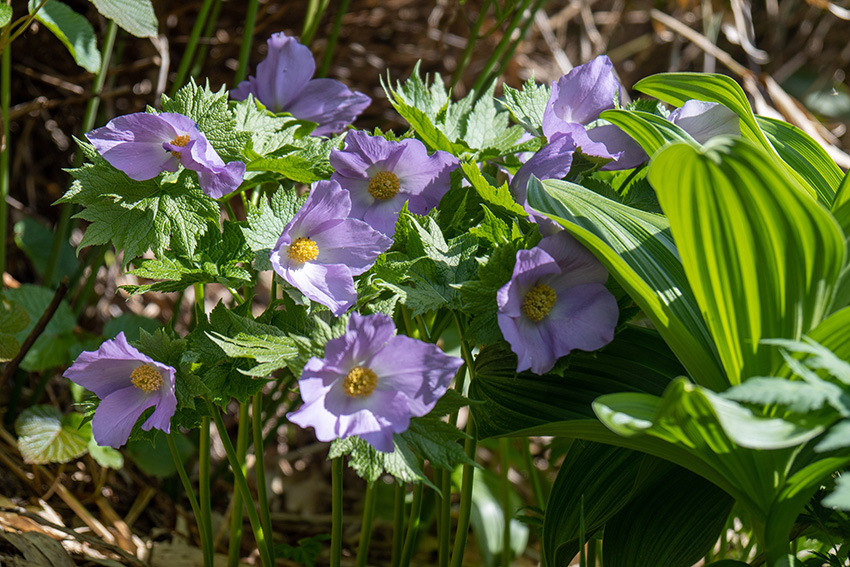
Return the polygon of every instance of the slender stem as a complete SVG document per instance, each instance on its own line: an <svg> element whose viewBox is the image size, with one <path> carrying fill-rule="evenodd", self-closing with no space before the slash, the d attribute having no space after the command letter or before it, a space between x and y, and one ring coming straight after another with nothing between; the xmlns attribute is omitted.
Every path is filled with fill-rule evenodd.
<svg viewBox="0 0 850 567"><path fill-rule="evenodd" d="M231 204L230 204L229 200L225 200L224 203L225 209L228 213L228 217L231 221L235 222L238 220L234 211Z"/></svg>
<svg viewBox="0 0 850 567"><path fill-rule="evenodd" d="M530 448L530 442L528 437L523 437L523 449L526 467L534 496L534 505L542 508L545 502L545 498L540 481L539 476L533 463Z"/></svg>
<svg viewBox="0 0 850 567"><path fill-rule="evenodd" d="M368 555L371 537L373 521L377 496L377 492L374 480L367 484L359 543L357 551L356 563L356 567L366 567L368 562Z"/></svg>
<svg viewBox="0 0 850 567"><path fill-rule="evenodd" d="M205 534L207 530L203 525L203 517L196 497L194 491L183 464L173 438L174 432L166 435L168 443L174 463L183 485L193 511L202 541L202 549L205 567L211 567L213 563L213 559L210 553L210 548L205 541Z"/></svg>
<svg viewBox="0 0 850 567"><path fill-rule="evenodd" d="M176 78L170 93L171 97L175 96L178 89L183 85L192 62L199 38L206 22L213 0L204 0L193 25L187 45L178 68Z"/></svg>
<svg viewBox="0 0 850 567"><path fill-rule="evenodd" d="M327 44L316 77L323 77L327 74L332 60L342 23L343 18L349 6L350 0L340 0L334 21L331 33L327 40Z"/></svg>
<svg viewBox="0 0 850 567"><path fill-rule="evenodd" d="M241 492L237 490L233 492L230 529L230 540L228 546L228 567L238 567L241 551L241 546L244 511L244 504ZM239 420L238 424L236 452L244 474L245 468L245 457L247 453L248 437L248 421L249 415L247 403L242 402L240 406Z"/></svg>
<svg viewBox="0 0 850 567"><path fill-rule="evenodd" d="M403 548L404 530L405 489L406 485L397 481L395 489L394 514L394 529L392 547L392 559L391 563L392 567L399 567Z"/></svg>
<svg viewBox="0 0 850 567"><path fill-rule="evenodd" d="M87 104L81 127L81 132L85 133L91 130L95 125L100 102L100 96L106 80L118 31L118 27L114 20L109 20L101 54L101 65L94 78L91 91L93 95L89 100ZM60 219L56 229L50 255L44 277L44 281L47 286L52 285L61 250L61 245L69 239L71 227L71 218L76 208L74 204L64 203L60 213ZM74 159L74 166L77 167L83 163L83 155L81 151L76 151Z"/></svg>
<svg viewBox="0 0 850 567"><path fill-rule="evenodd" d="M222 0L214 0L214 3L202 35L205 38L211 38L218 22L219 15L222 7ZM193 65L190 71L190 75L197 76L200 74L210 46L206 42L198 45L195 55Z"/></svg>
<svg viewBox="0 0 850 567"><path fill-rule="evenodd" d="M508 451L509 453L509 444L507 438L500 438L500 459L501 495L503 511L503 523L502 552L501 561L502 567L509 567L511 558L510 531L511 512L510 499L510 482L508 478L509 466Z"/></svg>
<svg viewBox="0 0 850 567"><path fill-rule="evenodd" d="M5 49L19 36L26 31L34 20L38 11L47 3L47 0L41 0L34 10L30 12L27 16L20 18L13 23L13 25L18 25L13 33L9 34L12 26L8 26L3 35L7 37L0 44L0 49ZM7 1L8 6L12 4Z"/></svg>
<svg viewBox="0 0 850 567"><path fill-rule="evenodd" d="M458 518L458 523L452 555L451 567L462 567L471 516L472 500L472 491L475 466L466 463L463 467L460 498L460 506ZM474 459L477 445L474 421L470 418L467 424L466 432L471 436L465 441L465 453L470 459Z"/></svg>
<svg viewBox="0 0 850 567"><path fill-rule="evenodd" d="M505 69L510 62L518 46L526 36L529 28L534 21L534 14L542 7L546 0L536 0L535 5L530 8L529 17L525 19L519 33L515 39L511 42L509 47L502 56L497 70L492 74L492 78L482 87L481 92L486 91L492 82L502 75Z"/></svg>
<svg viewBox="0 0 850 567"><path fill-rule="evenodd" d="M0 290L4 287L1 276L5 273L6 261L7 207L6 201L9 193L10 176L9 165L10 139L9 112L11 85L11 45L6 43L0 55L0 114L2 118L2 142L0 142Z"/></svg>
<svg viewBox="0 0 850 567"><path fill-rule="evenodd" d="M259 0L249 0L243 32L239 58L239 62L236 73L234 85L246 79L248 64L250 58L255 25L259 6Z"/></svg>
<svg viewBox="0 0 850 567"><path fill-rule="evenodd" d="M420 482L414 485L413 497L407 532L403 549L400 567L409 567L419 530L423 495L424 487L424 483Z"/></svg>
<svg viewBox="0 0 850 567"><path fill-rule="evenodd" d="M587 563L588 567L596 567L597 563L597 545L598 541L596 537L592 536L589 541L587 547Z"/></svg>
<svg viewBox="0 0 850 567"><path fill-rule="evenodd" d="M451 529L451 491L452 487L450 470L443 470L441 473L442 478L441 487L442 497L441 501L438 540L439 544L438 551L438 561L439 567L448 567L450 559Z"/></svg>
<svg viewBox="0 0 850 567"><path fill-rule="evenodd" d="M461 55L458 63L452 77L451 86L455 87L462 77L463 72L469 63L477 41L479 37L479 33L483 23L487 18L487 13L492 0L484 0L479 9L478 17L471 28L468 36L467 43Z"/></svg>
<svg viewBox="0 0 850 567"><path fill-rule="evenodd" d="M491 75L493 68L498 60L500 60L505 51L511 43L511 37L513 32L521 21L523 14L530 4L531 0L523 0L521 5L517 7L514 16L509 24L507 29L498 45L488 60L483 71L479 75L471 90L476 91L476 97L480 97L483 93L484 87L489 85L492 81Z"/></svg>
<svg viewBox="0 0 850 567"><path fill-rule="evenodd" d="M318 28L321 18L328 6L330 0L310 0L302 30L301 43L309 46Z"/></svg>
<svg viewBox="0 0 850 567"><path fill-rule="evenodd" d="M202 538L205 547L208 546L211 554L214 552L213 543L211 501L210 466L210 421L209 417L203 417L201 421L200 434L199 457L199 476L200 510L203 520L204 531Z"/></svg>
<svg viewBox="0 0 850 567"><path fill-rule="evenodd" d="M331 567L340 567L341 563L342 539L342 512L343 504L342 499L343 489L342 485L343 479L343 457L338 457L332 460L332 534L330 563Z"/></svg>
<svg viewBox="0 0 850 567"><path fill-rule="evenodd" d="M267 536L268 553L274 565L275 557L273 535L265 476L262 413L263 397L262 393L257 393L252 400L252 416L255 462L255 471L261 522L264 531Z"/></svg>
<svg viewBox="0 0 850 567"><path fill-rule="evenodd" d="M234 474L236 489L242 492L242 495L262 561L264 567L272 567L273 564L269 555L264 531L259 519L245 476L242 472L236 453L225 428L220 412L213 404L208 402L214 420L224 447L229 462Z"/></svg>

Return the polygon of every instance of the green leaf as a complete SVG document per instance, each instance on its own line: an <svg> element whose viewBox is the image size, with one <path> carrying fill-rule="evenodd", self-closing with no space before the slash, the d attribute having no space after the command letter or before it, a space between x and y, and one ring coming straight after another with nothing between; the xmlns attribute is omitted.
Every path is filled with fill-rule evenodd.
<svg viewBox="0 0 850 567"><path fill-rule="evenodd" d="M127 445L127 453L136 465L146 474L160 478L166 478L176 474L177 470L168 445L166 434L154 428L152 439L131 439ZM179 457L184 465L192 456L195 452L195 446L183 435L175 432L171 434L176 446Z"/></svg>
<svg viewBox="0 0 850 567"><path fill-rule="evenodd" d="M523 85L521 90L514 89L507 85L503 85L504 95L502 102L512 115L515 120L527 131L537 136L542 136L542 124L543 114L550 95L550 88L543 84L536 84L533 78L529 78Z"/></svg>
<svg viewBox="0 0 850 567"><path fill-rule="evenodd" d="M137 37L155 37L158 32L158 24L151 0L91 0L99 12L108 19L114 20L122 29Z"/></svg>
<svg viewBox="0 0 850 567"><path fill-rule="evenodd" d="M87 451L91 435L91 423L83 423L84 416L76 412L63 417L60 411L55 407L43 405L36 405L28 408L19 415L15 422L15 429L18 436L18 447L26 464L42 464L65 463L84 455Z"/></svg>
<svg viewBox="0 0 850 567"><path fill-rule="evenodd" d="M167 248L192 256L199 240L206 232L211 223L218 225L220 211L216 202L203 194L198 185L196 174L187 170L142 182L131 180L127 175L108 164L89 143L79 142L81 150L92 163L68 171L77 180L59 202L69 202L87 207L74 218L82 218L92 223L86 230L80 247L111 243L119 250L124 250L124 266L151 248L160 257Z"/></svg>
<svg viewBox="0 0 850 567"><path fill-rule="evenodd" d="M475 362L475 378L470 385L469 398L484 402L470 406L479 438L507 435L534 428L542 435L556 435L547 431L547 426L559 422L595 418L591 403L602 394L631 391L660 395L673 378L682 374L684 369L656 331L628 326L609 345L592 354L576 351L567 358L568 364L562 376L552 374L539 376L527 372L516 374L517 358L504 343L483 348Z"/></svg>
<svg viewBox="0 0 850 567"><path fill-rule="evenodd" d="M203 87L198 86L193 80L178 91L172 100L166 94L162 95L162 111L183 114L197 123L198 127L225 162L233 160L241 160L241 152L251 138L251 132L236 130L236 119L228 104L228 92L223 86L216 92L212 91L208 84Z"/></svg>
<svg viewBox="0 0 850 567"><path fill-rule="evenodd" d="M395 450L391 453L385 453L378 451L367 442L356 436L333 440L327 459L339 458L350 454L348 465L362 478L369 482L373 482L379 479L383 474L389 474L401 482L407 483L422 482L432 488L439 493L439 489L432 483L421 469L414 454L409 449L406 444L394 436L394 442Z"/></svg>
<svg viewBox="0 0 850 567"><path fill-rule="evenodd" d="M657 479L606 523L603 544L603 556L612 565L628 565L632 567L690 567L711 550L718 539L734 503L732 498L715 485L689 471L676 467Z"/></svg>
<svg viewBox="0 0 850 567"><path fill-rule="evenodd" d="M157 320L137 315L133 313L122 313L119 317L107 320L103 329L103 336L110 338L114 338L119 332L123 332L128 341L138 341L140 338L140 333L142 329L151 334L162 328L162 324Z"/></svg>
<svg viewBox="0 0 850 567"><path fill-rule="evenodd" d="M66 301L62 301L51 319L22 362L21 367L28 372L47 370L57 366L64 366L70 363L70 351L78 342L74 334L75 318ZM46 288L29 284L25 284L17 289L9 289L4 292L6 298L24 308L29 318L29 323L14 335L21 344L47 309L54 296L54 291ZM15 309L16 328L20 328L21 314Z"/></svg>
<svg viewBox="0 0 850 567"><path fill-rule="evenodd" d="M102 467L117 470L123 469L124 459L123 454L119 451L111 447L103 447L98 445L93 437L89 442L88 447L88 452L97 463Z"/></svg>
<svg viewBox="0 0 850 567"><path fill-rule="evenodd" d="M820 452L826 452L844 448L850 446L850 419L845 419L833 425L815 447L815 451Z"/></svg>
<svg viewBox="0 0 850 567"><path fill-rule="evenodd" d="M94 30L89 22L83 15L76 12L67 5L57 0L48 0L35 15L35 19L40 22L52 32L65 46L78 64L91 73L95 73L99 70L101 63L101 57L97 47L97 43ZM29 0L28 7L31 13L39 4L40 0ZM11 17L11 7L6 5L9 9Z"/></svg>
<svg viewBox="0 0 850 567"><path fill-rule="evenodd" d="M781 362L777 348L760 342L762 338L785 338L799 340L803 332L814 327L826 316L832 293L843 265L845 250L843 234L837 223L825 209L806 196L768 153L751 143L739 138L715 138L700 149L681 143L672 144L657 154L650 165L648 176L667 215L691 288L715 343L729 382L734 385L753 375L771 375Z"/></svg>
<svg viewBox="0 0 850 567"><path fill-rule="evenodd" d="M321 542L331 539L331 534L320 534L310 537L300 538L296 547L283 542L279 542L275 544L275 556L284 557L291 560L296 564L305 567L314 567L318 558L321 554L324 546Z"/></svg>
<svg viewBox="0 0 850 567"><path fill-rule="evenodd" d="M451 471L462 464L477 465L474 461L467 456L462 446L458 441L465 439L469 436L455 426L441 420L441 418L467 404L469 402L453 390L449 390L438 402L434 409L425 416L411 419L409 428L400 434L396 434L395 439L399 445L402 440L406 442L416 455L429 461L431 465Z"/></svg>
<svg viewBox="0 0 850 567"><path fill-rule="evenodd" d="M694 145L698 145L689 134L680 127L664 118L647 112L622 110L609 110L603 112L599 117L616 125L633 138L650 157L666 143L674 141L688 142Z"/></svg>
<svg viewBox="0 0 850 567"><path fill-rule="evenodd" d="M634 209L607 199L583 187L568 182L553 180L540 181L533 177L528 184L529 204L561 225L594 253L617 281L644 311L696 381L718 390L726 389L728 384L718 360L713 342L687 280L676 246L670 233L668 220L662 216Z"/></svg>
<svg viewBox="0 0 850 567"><path fill-rule="evenodd" d="M29 258L37 272L42 275L46 272L54 238L56 234L53 230L49 229L31 217L27 217L14 224L14 233L15 243ZM69 242L64 240L60 246L60 251L52 285L56 284L65 276L72 276L78 268L79 263Z"/></svg>
<svg viewBox="0 0 850 567"><path fill-rule="evenodd" d="M819 143L812 139L807 133L795 126L781 120L764 116L756 116L757 122L781 158L804 177L812 187L819 188L819 193L823 196L825 204L830 205L834 202L834 196L841 185L844 173Z"/></svg>
<svg viewBox="0 0 850 567"><path fill-rule="evenodd" d="M837 479L835 489L822 501L825 506L836 508L847 511L850 511L850 474L844 474Z"/></svg>
<svg viewBox="0 0 850 567"><path fill-rule="evenodd" d="M786 175L800 183L802 189L814 198L818 198L828 205L832 203L833 196L830 190L825 187L811 185L787 163L783 161L776 150L765 135L756 119L743 90L732 78L724 75L700 73L662 73L645 78L634 85L635 89L675 106L680 106L690 99L721 103L740 117L742 136L760 146L774 158L781 158L777 162Z"/></svg>
<svg viewBox="0 0 850 567"><path fill-rule="evenodd" d="M227 337L217 333L213 332L208 334L211 340L217 344L229 356L235 358L247 358L256 360L259 364L245 373L251 376L260 377L268 376L274 371L286 367L288 361L296 357L299 352L292 339L276 334L266 334L257 336L239 333L234 337Z"/></svg>
<svg viewBox="0 0 850 567"><path fill-rule="evenodd" d="M3 27L9 24L13 15L13 9L11 5L5 4L0 4L0 27Z"/></svg>
<svg viewBox="0 0 850 567"><path fill-rule="evenodd" d="M504 509L501 494L501 478L487 469L476 472L473 478L471 520L471 526L485 565L489 567L496 567L504 550ZM508 500L510 523L510 550L513 557L522 555L528 542L529 527L513 517L521 506L521 500L515 491L511 490L508 494ZM460 484L461 480L458 475L462 470L456 469L455 482Z"/></svg>
<svg viewBox="0 0 850 567"><path fill-rule="evenodd" d="M493 212L502 217L527 217L528 213L515 200L511 193L507 183L497 188L490 184L484 177L478 167L474 162L464 160L461 163L461 167L466 178L473 186L483 201Z"/></svg>

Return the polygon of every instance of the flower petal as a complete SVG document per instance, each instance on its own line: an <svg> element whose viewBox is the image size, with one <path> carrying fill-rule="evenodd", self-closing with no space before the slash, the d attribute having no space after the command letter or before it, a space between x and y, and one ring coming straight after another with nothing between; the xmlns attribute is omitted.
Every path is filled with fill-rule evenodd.
<svg viewBox="0 0 850 567"><path fill-rule="evenodd" d="M118 448L124 445L127 441L137 420L146 409L154 405L159 398L154 395L150 395L135 387L130 386L115 391L103 398L95 412L92 422L92 429L94 437L99 445Z"/></svg>
<svg viewBox="0 0 850 567"><path fill-rule="evenodd" d="M331 134L342 130L356 119L371 103L371 98L363 93L352 91L341 82L331 79L311 79L300 93L289 103L286 110L299 119L315 122L320 125L311 134L315 136Z"/></svg>
<svg viewBox="0 0 850 567"><path fill-rule="evenodd" d="M174 139L177 133L171 124L159 115L144 113L135 113L114 118L105 126L89 132L86 136L107 162L125 173L132 179L140 181L153 178L163 171L176 171L177 162L173 156L162 147L162 143Z"/></svg>
<svg viewBox="0 0 850 567"><path fill-rule="evenodd" d="M352 275L358 275L368 270L375 262L379 254L385 252L392 244L392 240L376 230L365 222L353 218L349 218L313 236L320 251L316 261L325 264L343 264L348 266Z"/></svg>
<svg viewBox="0 0 850 567"><path fill-rule="evenodd" d="M546 333L552 341L554 354L558 357L564 356L574 349L594 351L608 344L613 338L618 318L618 306L615 298L602 284L594 283L563 289L548 316L542 320Z"/></svg>
<svg viewBox="0 0 850 567"><path fill-rule="evenodd" d="M538 247L546 252L554 259L561 270L560 274L551 276L561 287L565 287L593 283L604 284L608 278L608 272L604 266L587 248L582 245L569 233L563 231L545 238L538 243Z"/></svg>
<svg viewBox="0 0 850 567"><path fill-rule="evenodd" d="M606 124L587 130L587 137L594 142L605 147L609 155L614 156L614 161L603 166L602 170L616 170L631 169L648 160L648 156L638 143L616 125Z"/></svg>
<svg viewBox="0 0 850 567"><path fill-rule="evenodd" d="M328 307L335 316L340 316L356 302L357 296L351 272L347 266L338 264L330 265L307 262L299 267L289 267L279 271L272 261L273 266L279 275L310 299Z"/></svg>
<svg viewBox="0 0 850 567"><path fill-rule="evenodd" d="M288 106L305 87L315 72L315 61L309 48L299 43L295 38L287 36L283 33L275 33L267 40L268 50L268 55L257 67L255 83L256 89L255 96L266 106L276 112L286 111Z"/></svg>
<svg viewBox="0 0 850 567"><path fill-rule="evenodd" d="M527 198L527 184L532 174L540 180L551 179L561 179L568 174L572 163L574 151L578 148L571 134L556 133L548 144L535 153L517 172L510 184L511 191L518 203L525 205Z"/></svg>
<svg viewBox="0 0 850 567"><path fill-rule="evenodd" d="M542 124L543 133L548 138L558 130L559 122L577 123L586 125L597 119L602 111L614 108L615 99L622 101L621 92L622 88L614 73L613 65L607 56L599 56L588 63L578 66L554 83L544 113Z"/></svg>
<svg viewBox="0 0 850 567"><path fill-rule="evenodd" d="M95 351L87 351L80 354L72 366L64 372L63 376L82 386L102 399L114 392L130 385L130 373L142 364L153 364L161 373L173 375L173 369L167 366L162 365L140 352L128 343L122 331L115 338L106 341Z"/></svg>
<svg viewBox="0 0 850 567"><path fill-rule="evenodd" d="M717 103L694 100L689 100L669 115L668 119L679 126L687 132L698 142L703 144L713 137L721 135L727 135L740 136L740 121L738 115L733 112L726 107Z"/></svg>

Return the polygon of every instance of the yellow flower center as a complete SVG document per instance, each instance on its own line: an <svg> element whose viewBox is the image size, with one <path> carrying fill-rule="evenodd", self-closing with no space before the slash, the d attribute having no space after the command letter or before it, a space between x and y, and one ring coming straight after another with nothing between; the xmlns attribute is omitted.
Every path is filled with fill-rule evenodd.
<svg viewBox="0 0 850 567"><path fill-rule="evenodd" d="M550 286L543 284L538 284L526 294L523 304L523 311L529 318L535 321L539 321L547 315L555 304L557 298L557 294Z"/></svg>
<svg viewBox="0 0 850 567"><path fill-rule="evenodd" d="M290 244L288 251L288 255L294 262L303 263L316 259L319 253L319 249L316 242L306 237L300 237Z"/></svg>
<svg viewBox="0 0 850 567"><path fill-rule="evenodd" d="M380 171L373 176L370 180L368 190L372 197L379 200L386 200L392 198L399 192L400 184L399 178L392 172L388 171Z"/></svg>
<svg viewBox="0 0 850 567"><path fill-rule="evenodd" d="M175 137L170 143L170 144L181 147L185 147L190 140L190 136L187 134L183 134ZM180 158L181 154L180 151L171 151L172 155L176 158Z"/></svg>
<svg viewBox="0 0 850 567"><path fill-rule="evenodd" d="M367 367L357 366L351 370L345 378L343 384L344 391L348 396L355 397L367 397L376 389L378 378L374 371Z"/></svg>
<svg viewBox="0 0 850 567"><path fill-rule="evenodd" d="M151 393L160 389L164 382L162 374L153 365L145 364L136 368L130 375L133 386L147 393Z"/></svg>

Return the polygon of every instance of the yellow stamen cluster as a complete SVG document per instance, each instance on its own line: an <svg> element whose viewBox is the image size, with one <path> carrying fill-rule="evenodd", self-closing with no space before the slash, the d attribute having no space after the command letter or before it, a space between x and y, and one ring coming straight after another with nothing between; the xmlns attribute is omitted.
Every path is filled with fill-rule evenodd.
<svg viewBox="0 0 850 567"><path fill-rule="evenodd" d="M182 134L184 135L179 135L174 138L170 143L170 144L181 147L185 147L190 140L190 136L187 134ZM172 155L176 158L180 158L181 154L180 151L171 151Z"/></svg>
<svg viewBox="0 0 850 567"><path fill-rule="evenodd" d="M300 237L291 243L288 249L288 255L294 262L303 263L314 260L316 259L319 253L319 249L316 242L306 237Z"/></svg>
<svg viewBox="0 0 850 567"><path fill-rule="evenodd" d="M386 200L392 198L399 192L400 186L400 180L393 172L387 171L379 171L370 180L368 190L372 197L379 200Z"/></svg>
<svg viewBox="0 0 850 567"><path fill-rule="evenodd" d="M540 321L547 315L555 304L557 298L557 294L550 286L543 284L538 284L526 294L523 304L523 311L529 318L535 321Z"/></svg>
<svg viewBox="0 0 850 567"><path fill-rule="evenodd" d="M162 374L153 365L145 364L136 368L130 375L133 386L149 394L160 389L164 382Z"/></svg>
<svg viewBox="0 0 850 567"><path fill-rule="evenodd" d="M344 391L348 396L355 397L367 397L375 390L378 380L376 373L371 369L367 367L357 366L350 371L343 381L343 387Z"/></svg>

